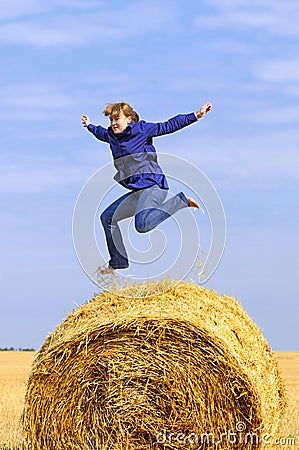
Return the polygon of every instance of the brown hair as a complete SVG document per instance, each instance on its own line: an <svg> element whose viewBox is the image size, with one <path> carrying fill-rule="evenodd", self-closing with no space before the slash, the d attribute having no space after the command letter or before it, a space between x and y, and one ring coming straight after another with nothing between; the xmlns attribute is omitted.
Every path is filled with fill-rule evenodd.
<svg viewBox="0 0 299 450"><path fill-rule="evenodd" d="M139 116L138 114L128 103L124 102L121 102L117 103L111 103L107 105L103 111L104 116L108 116L111 118L115 117L119 115L120 111L122 111L126 117L132 116L131 117L133 122L136 123L139 121Z"/></svg>

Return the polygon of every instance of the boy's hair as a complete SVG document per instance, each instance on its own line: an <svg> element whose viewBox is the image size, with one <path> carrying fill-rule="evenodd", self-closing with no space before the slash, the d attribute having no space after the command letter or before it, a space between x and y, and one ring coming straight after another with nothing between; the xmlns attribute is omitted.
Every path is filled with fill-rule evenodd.
<svg viewBox="0 0 299 450"><path fill-rule="evenodd" d="M121 110L126 117L132 116L131 117L133 122L136 123L139 121L139 116L138 114L128 103L124 102L120 102L118 103L111 103L106 106L103 112L104 115L113 118L119 115L119 114Z"/></svg>

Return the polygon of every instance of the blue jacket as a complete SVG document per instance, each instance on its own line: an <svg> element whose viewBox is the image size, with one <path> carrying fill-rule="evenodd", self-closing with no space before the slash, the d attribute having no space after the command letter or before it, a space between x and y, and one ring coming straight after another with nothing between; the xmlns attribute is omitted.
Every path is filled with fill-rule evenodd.
<svg viewBox="0 0 299 450"><path fill-rule="evenodd" d="M114 179L123 186L128 189L136 190L146 188L155 184L159 185L163 189L169 189L168 184L165 176L157 161L157 155L155 147L153 145L153 138L159 136L172 133L181 129L197 121L197 118L193 112L188 114L181 114L169 119L168 121L160 123L154 123L146 122L142 120L136 123L131 122L123 132L115 135L111 127L107 129L99 125L97 126L89 124L87 128L99 140L109 143L112 153L114 161L114 165L117 171Z"/></svg>

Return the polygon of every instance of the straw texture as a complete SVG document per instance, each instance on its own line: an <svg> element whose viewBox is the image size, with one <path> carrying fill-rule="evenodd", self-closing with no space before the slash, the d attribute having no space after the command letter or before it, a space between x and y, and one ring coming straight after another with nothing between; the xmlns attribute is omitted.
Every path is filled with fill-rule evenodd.
<svg viewBox="0 0 299 450"><path fill-rule="evenodd" d="M160 282L132 286L115 293L104 292L74 311L49 335L34 362L27 389L24 418L24 428L27 445L31 450L108 450L197 448L240 449L261 447L261 433L275 434L285 407L285 394L277 364L270 349L261 332L234 298L223 296L192 283L179 282L175 285Z"/></svg>

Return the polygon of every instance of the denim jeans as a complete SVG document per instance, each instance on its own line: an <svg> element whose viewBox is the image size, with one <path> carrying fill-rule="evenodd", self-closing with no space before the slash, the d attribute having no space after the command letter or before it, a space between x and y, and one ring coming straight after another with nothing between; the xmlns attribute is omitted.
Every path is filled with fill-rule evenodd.
<svg viewBox="0 0 299 450"><path fill-rule="evenodd" d="M135 216L135 228L140 233L144 233L151 230L178 211L183 208L188 207L189 203L186 197L182 192L172 197L165 201L167 194L167 190L160 188L157 184L147 188L130 192L120 197L114 202L102 213L100 218L104 229L108 249L110 256L109 266L115 269L123 269L129 267L128 256L123 241L118 222L129 217Z"/></svg>

